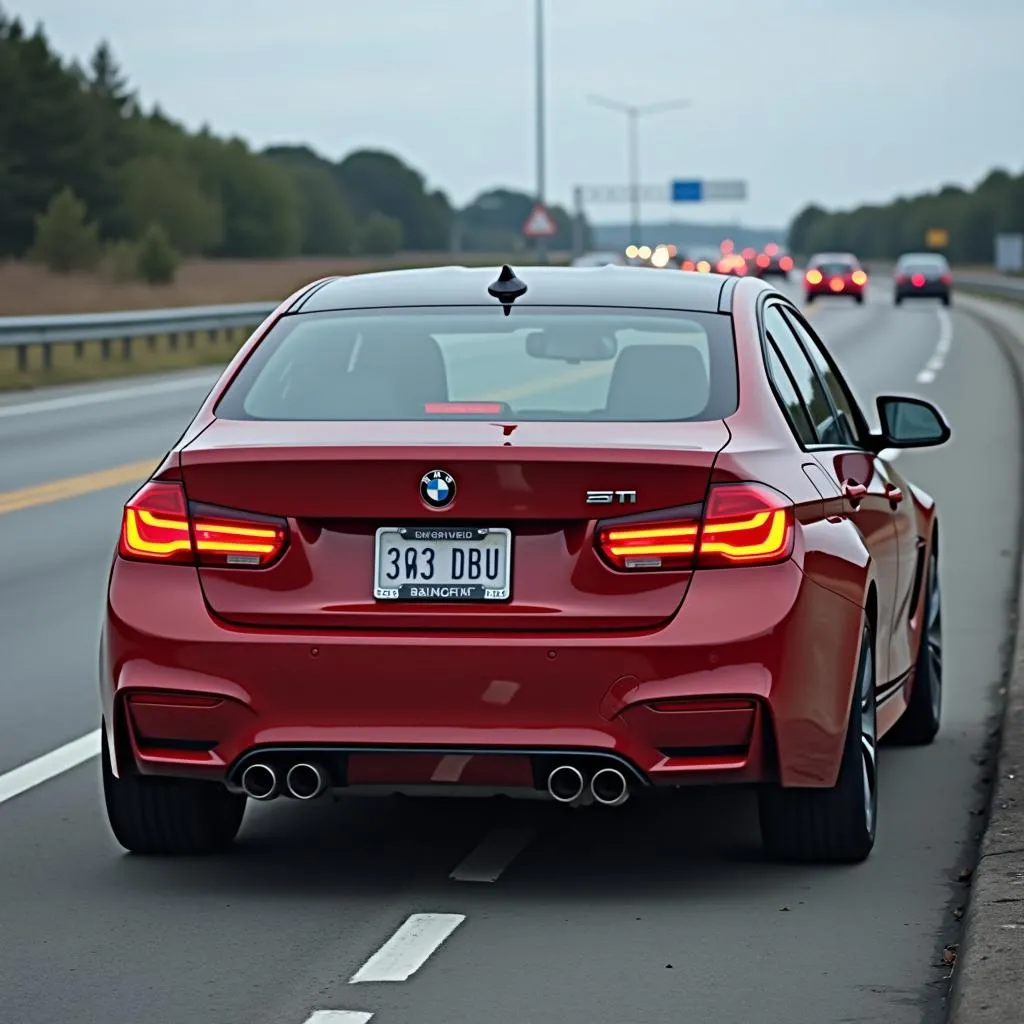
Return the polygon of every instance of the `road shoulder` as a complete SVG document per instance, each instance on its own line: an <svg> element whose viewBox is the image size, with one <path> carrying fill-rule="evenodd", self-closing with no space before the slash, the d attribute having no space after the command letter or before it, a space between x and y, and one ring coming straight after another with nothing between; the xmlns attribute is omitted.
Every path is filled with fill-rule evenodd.
<svg viewBox="0 0 1024 1024"><path fill-rule="evenodd" d="M949 1019L952 1024L1020 1024L1020 994L1024 989L1024 618L1024 587L1020 587L1015 615L1016 627L1000 728L988 819L971 881L971 896L953 978ZM981 320L1006 350L1020 378L1024 380L1024 307L972 299L959 302L960 308Z"/></svg>

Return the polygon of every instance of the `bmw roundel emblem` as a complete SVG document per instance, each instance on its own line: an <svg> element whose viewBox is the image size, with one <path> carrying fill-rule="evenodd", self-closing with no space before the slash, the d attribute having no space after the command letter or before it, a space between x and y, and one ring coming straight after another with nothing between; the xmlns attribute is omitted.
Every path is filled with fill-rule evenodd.
<svg viewBox="0 0 1024 1024"><path fill-rule="evenodd" d="M425 474L420 480L420 494L425 503L433 508L438 509L448 506L454 499L456 491L455 479L446 471L435 469Z"/></svg>

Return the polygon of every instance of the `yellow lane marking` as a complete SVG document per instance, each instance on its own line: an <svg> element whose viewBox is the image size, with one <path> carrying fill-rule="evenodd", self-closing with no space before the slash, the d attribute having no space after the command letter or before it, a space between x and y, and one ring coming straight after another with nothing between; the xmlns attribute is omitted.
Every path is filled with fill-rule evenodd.
<svg viewBox="0 0 1024 1024"><path fill-rule="evenodd" d="M140 482L151 474L157 464L157 460L150 459L95 472L62 479L53 482L0 493L0 515L76 497L134 482Z"/></svg>

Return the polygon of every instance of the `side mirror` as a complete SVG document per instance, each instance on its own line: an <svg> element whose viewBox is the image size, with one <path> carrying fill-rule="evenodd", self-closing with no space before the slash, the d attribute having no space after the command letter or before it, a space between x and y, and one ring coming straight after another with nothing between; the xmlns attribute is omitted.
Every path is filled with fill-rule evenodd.
<svg viewBox="0 0 1024 1024"><path fill-rule="evenodd" d="M929 447L942 445L951 438L951 430L944 416L936 406L923 399L893 396L879 396L876 401L881 427L880 449L895 448L899 449Z"/></svg>

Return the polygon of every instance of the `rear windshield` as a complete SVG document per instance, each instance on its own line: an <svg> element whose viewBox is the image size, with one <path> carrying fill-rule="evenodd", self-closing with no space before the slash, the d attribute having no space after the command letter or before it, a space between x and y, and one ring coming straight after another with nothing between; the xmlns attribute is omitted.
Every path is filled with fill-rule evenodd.
<svg viewBox="0 0 1024 1024"><path fill-rule="evenodd" d="M296 421L490 419L649 422L713 420L732 415L737 405L737 370L731 320L727 315L626 309L515 308L507 319L499 306L400 309L302 314L283 317L260 343L217 403L216 416L229 419Z"/></svg>
<svg viewBox="0 0 1024 1024"><path fill-rule="evenodd" d="M948 262L944 256L937 254L911 254L902 256L897 265L901 268L912 266L916 268L927 267L934 269L944 269L948 266Z"/></svg>
<svg viewBox="0 0 1024 1024"><path fill-rule="evenodd" d="M857 265L849 262L836 262L826 262L815 264L816 268L824 275L829 276L845 275L855 269Z"/></svg>

